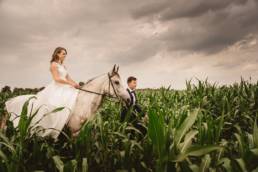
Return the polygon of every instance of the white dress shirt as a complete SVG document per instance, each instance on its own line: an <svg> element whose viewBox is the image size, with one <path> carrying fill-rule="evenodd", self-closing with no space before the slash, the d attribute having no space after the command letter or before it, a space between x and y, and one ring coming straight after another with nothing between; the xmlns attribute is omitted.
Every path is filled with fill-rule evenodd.
<svg viewBox="0 0 258 172"><path fill-rule="evenodd" d="M133 98L133 105L135 105L136 99L135 94L132 93L132 92L136 90L133 90L128 87L129 90L132 94Z"/></svg>

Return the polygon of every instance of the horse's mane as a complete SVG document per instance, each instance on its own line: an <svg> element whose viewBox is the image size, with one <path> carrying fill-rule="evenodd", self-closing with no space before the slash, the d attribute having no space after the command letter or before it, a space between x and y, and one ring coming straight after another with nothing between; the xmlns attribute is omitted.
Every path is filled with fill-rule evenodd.
<svg viewBox="0 0 258 172"><path fill-rule="evenodd" d="M84 85L87 85L88 84L92 81L101 76L105 74L106 74L108 73L105 73L101 74L90 79L85 82ZM120 77L118 73L115 73L115 75L118 75Z"/></svg>
<svg viewBox="0 0 258 172"><path fill-rule="evenodd" d="M103 73L103 74L96 76L86 81L84 84L85 85L89 84L90 82L103 75L107 73Z"/></svg>

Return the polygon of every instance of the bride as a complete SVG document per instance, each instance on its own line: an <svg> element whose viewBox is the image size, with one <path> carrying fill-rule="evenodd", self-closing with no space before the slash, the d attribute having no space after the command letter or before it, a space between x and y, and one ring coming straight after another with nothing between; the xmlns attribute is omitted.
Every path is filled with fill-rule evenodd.
<svg viewBox="0 0 258 172"><path fill-rule="evenodd" d="M66 49L62 47L58 47L54 50L50 64L50 70L53 80L42 90L35 94L22 95L18 96L8 99L5 103L7 112L10 113L10 120L13 121L14 127L18 126L23 104L31 97L35 96L37 98L32 98L29 102L28 108L28 112L35 112L39 107L39 110L33 118L30 125L33 125L33 128L39 126L45 129L37 131L37 134L44 137L44 136L51 135L56 140L64 126L68 121L72 110L75 104L79 89L75 89L80 87L69 75L66 66L64 65L64 61L67 54ZM60 111L55 112L49 113L59 107L65 107Z"/></svg>

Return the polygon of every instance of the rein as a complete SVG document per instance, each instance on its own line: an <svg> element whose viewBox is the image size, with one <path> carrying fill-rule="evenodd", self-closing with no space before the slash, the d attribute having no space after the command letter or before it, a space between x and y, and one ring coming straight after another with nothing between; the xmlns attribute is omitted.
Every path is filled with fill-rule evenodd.
<svg viewBox="0 0 258 172"><path fill-rule="evenodd" d="M87 92L99 95L105 96L107 94L104 94L92 91L80 88L77 88L77 89Z"/></svg>
<svg viewBox="0 0 258 172"><path fill-rule="evenodd" d="M109 94L96 92L94 91L84 89L80 88L76 88L82 91L98 95L105 96L112 98L120 99L118 96L113 84L112 80L110 79L115 75L111 76L108 72L109 84L109 91L108 91L110 94L110 85L111 85L113 90L115 94L115 97Z"/></svg>

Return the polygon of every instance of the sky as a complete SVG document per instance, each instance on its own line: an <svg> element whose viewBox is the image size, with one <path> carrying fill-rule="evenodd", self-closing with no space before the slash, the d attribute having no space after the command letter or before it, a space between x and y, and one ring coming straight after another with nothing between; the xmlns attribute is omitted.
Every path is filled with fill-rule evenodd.
<svg viewBox="0 0 258 172"><path fill-rule="evenodd" d="M0 87L7 85L14 87L26 87L30 88L46 86L52 79L49 68L51 56L55 48L59 46L65 47L68 53L64 62L71 77L78 82L84 82L93 77L111 70L114 64L119 65L119 72L125 85L128 76L135 76L138 80L138 88L158 88L162 86L178 89L184 89L186 80L192 79L192 83L196 83L197 79L207 80L212 83L216 82L219 85L239 82L242 77L248 81L250 77L253 83L258 79L258 0L158 0L131 0L127 1L123 0L28 0L24 1L14 0L0 0Z"/></svg>

